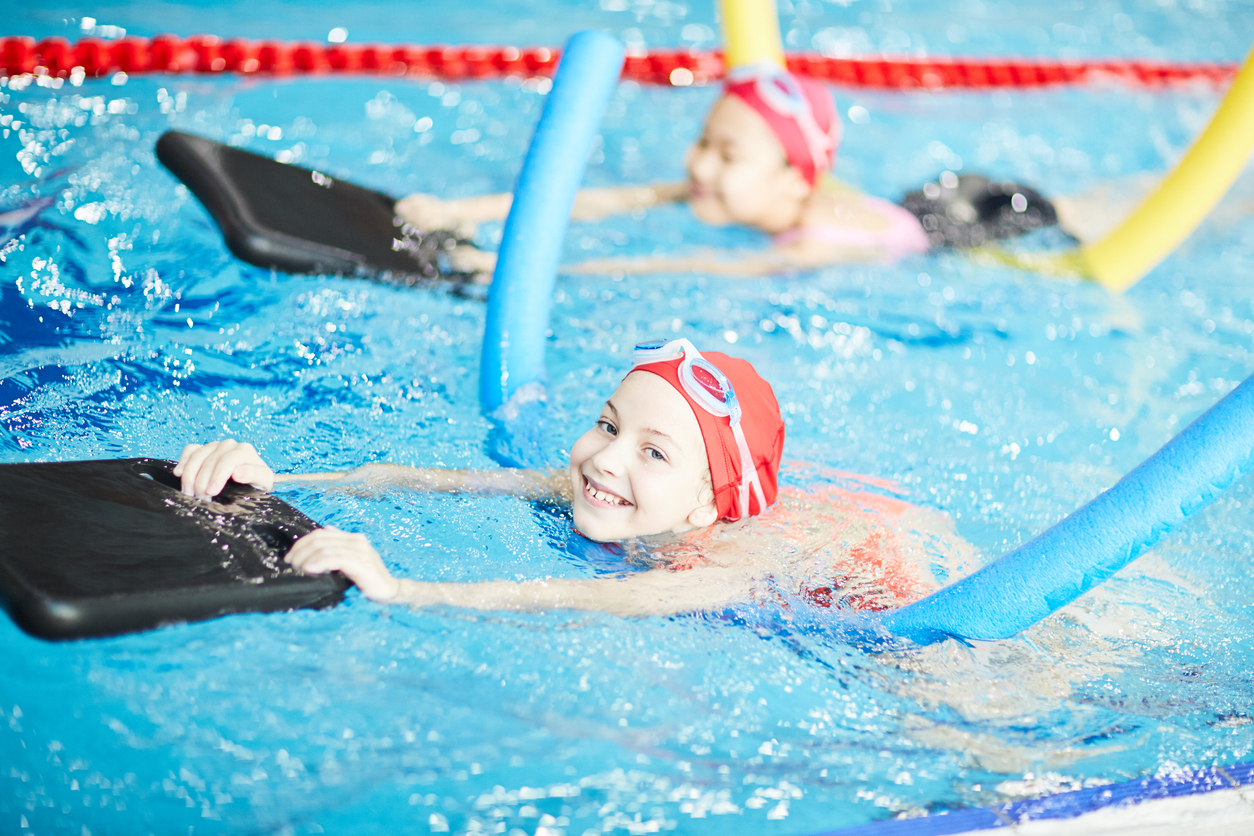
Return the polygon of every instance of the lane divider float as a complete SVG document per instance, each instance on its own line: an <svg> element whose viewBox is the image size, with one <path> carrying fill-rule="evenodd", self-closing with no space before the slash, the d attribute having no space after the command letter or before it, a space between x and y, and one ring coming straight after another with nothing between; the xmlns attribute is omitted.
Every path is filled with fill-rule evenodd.
<svg viewBox="0 0 1254 836"><path fill-rule="evenodd" d="M179 36L165 34L149 38L130 36L117 40L86 37L74 42L58 36L37 40L22 36L0 37L0 72L9 75L31 74L61 78L105 76L120 73L307 75L365 73L458 80L520 76L552 76L561 52L549 47L337 44L267 40L223 39L210 35ZM1234 63L1177 63L1147 60L1052 60L1016 58L918 58L896 57L837 58L811 53L795 53L784 56L791 71L843 86L895 90L1022 88L1115 82L1142 88L1185 84L1226 85L1237 72ZM621 77L643 83L683 86L717 83L724 75L724 53L719 50L660 49L633 52L625 58Z"/></svg>

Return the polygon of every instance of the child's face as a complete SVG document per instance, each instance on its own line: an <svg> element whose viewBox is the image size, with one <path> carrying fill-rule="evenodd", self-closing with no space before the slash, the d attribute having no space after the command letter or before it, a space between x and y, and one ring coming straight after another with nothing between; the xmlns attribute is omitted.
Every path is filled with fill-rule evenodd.
<svg viewBox="0 0 1254 836"><path fill-rule="evenodd" d="M691 190L690 205L695 215L704 222L717 225L735 223L758 227L773 234L795 226L812 188L796 168L787 164L784 149L763 118L737 96L723 96L709 113L701 139L689 150L687 162Z"/></svg>
<svg viewBox="0 0 1254 836"><path fill-rule="evenodd" d="M666 380L645 371L629 374L603 408L597 424L577 441L571 451L569 469L572 488L575 527L589 539L605 542L661 533L679 533L713 524L717 515L709 485L708 464L700 428L688 402Z"/></svg>

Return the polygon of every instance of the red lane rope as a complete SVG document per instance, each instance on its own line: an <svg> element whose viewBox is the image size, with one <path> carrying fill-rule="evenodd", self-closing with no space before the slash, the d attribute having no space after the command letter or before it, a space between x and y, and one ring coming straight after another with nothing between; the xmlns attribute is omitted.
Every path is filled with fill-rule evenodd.
<svg viewBox="0 0 1254 836"><path fill-rule="evenodd" d="M180 38L170 34L152 38L128 37L114 41L85 37L74 44L63 38L0 37L0 72L10 75L29 74L65 77L78 73L94 77L115 73L290 74L369 73L459 79L550 75L558 62L559 50L541 47L375 45L300 43L274 41L222 40L209 34ZM1062 61L1018 59L900 58L841 59L812 54L790 54L787 63L794 72L848 86L883 89L1020 88L1114 80L1142 87L1201 82L1221 86L1233 79L1238 66L1234 63L1179 64L1141 60ZM659 50L627 56L622 77L641 82L681 86L706 84L720 79L725 71L721 51Z"/></svg>

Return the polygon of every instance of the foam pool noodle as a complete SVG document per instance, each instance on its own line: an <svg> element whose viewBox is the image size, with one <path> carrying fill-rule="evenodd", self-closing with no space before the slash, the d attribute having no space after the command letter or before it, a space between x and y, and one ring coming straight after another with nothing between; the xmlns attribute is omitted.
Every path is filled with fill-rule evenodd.
<svg viewBox="0 0 1254 836"><path fill-rule="evenodd" d="M975 573L919 601L882 616L882 625L891 633L923 644L951 637L966 639L1006 639L1069 603L1122 568L1209 503L1254 467L1254 379L1252 375L1115 485L1032 540Z"/></svg>
<svg viewBox="0 0 1254 836"><path fill-rule="evenodd" d="M724 50L725 62L728 69L767 62L786 66L776 7L774 0L718 0L725 46Z"/></svg>
<svg viewBox="0 0 1254 836"><path fill-rule="evenodd" d="M1130 288L1186 240L1224 196L1245 166L1254 147L1254 54L1252 50L1210 122L1168 176L1119 226L1095 243L1059 253L1014 252L990 246L969 251L977 262L1003 264L1054 276L1082 277L1096 282L1116 294Z"/></svg>
<svg viewBox="0 0 1254 836"><path fill-rule="evenodd" d="M495 460L506 466L541 467L548 465L545 437L545 379L544 351L551 299L571 209L609 99L620 75L624 53L622 43L603 33L588 31L575 34L567 42L517 183L503 235L486 311L479 386L482 411L494 422L488 450Z"/></svg>

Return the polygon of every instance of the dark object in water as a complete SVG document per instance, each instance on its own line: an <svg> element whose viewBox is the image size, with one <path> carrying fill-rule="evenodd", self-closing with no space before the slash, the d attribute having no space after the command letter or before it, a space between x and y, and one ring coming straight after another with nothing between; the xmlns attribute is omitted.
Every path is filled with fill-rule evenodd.
<svg viewBox="0 0 1254 836"><path fill-rule="evenodd" d="M170 461L142 458L98 461L0 465L0 603L22 630L45 639L69 639L112 635L154 628L163 624L204 620L231 613L329 607L339 602L350 583L342 574L304 575L281 560L294 541L318 525L279 498L233 481L211 502L182 495Z"/></svg>
<svg viewBox="0 0 1254 836"><path fill-rule="evenodd" d="M1009 182L992 181L980 175L955 176L949 171L937 181L926 184L922 189L907 194L900 204L917 217L926 232L933 247L975 248L994 240L1018 236L1040 227L1056 225L1058 221L1054 205L1032 188Z"/></svg>
<svg viewBox="0 0 1254 836"><path fill-rule="evenodd" d="M157 159L190 189L216 221L231 252L250 264L292 273L324 273L376 277L408 284L437 279L466 282L472 275L454 270L449 263L449 251L465 241L448 231L420 231L403 222L394 211L395 200L390 196L310 170L186 133L169 130L156 143Z"/></svg>

